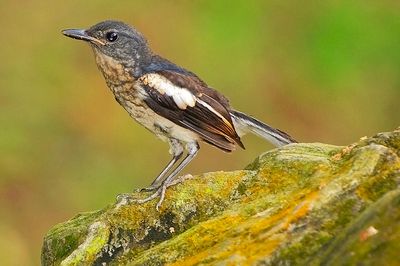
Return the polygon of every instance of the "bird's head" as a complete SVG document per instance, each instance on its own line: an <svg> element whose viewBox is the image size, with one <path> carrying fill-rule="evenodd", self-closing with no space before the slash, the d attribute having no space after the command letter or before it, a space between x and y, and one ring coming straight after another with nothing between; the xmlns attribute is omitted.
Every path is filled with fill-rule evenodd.
<svg viewBox="0 0 400 266"><path fill-rule="evenodd" d="M126 63L130 65L137 64L139 61L147 59L151 53L144 36L134 28L122 22L109 20L98 23L88 29L67 29L62 31L63 34L68 37L88 42L92 47L95 53L107 56L122 63Z"/></svg>

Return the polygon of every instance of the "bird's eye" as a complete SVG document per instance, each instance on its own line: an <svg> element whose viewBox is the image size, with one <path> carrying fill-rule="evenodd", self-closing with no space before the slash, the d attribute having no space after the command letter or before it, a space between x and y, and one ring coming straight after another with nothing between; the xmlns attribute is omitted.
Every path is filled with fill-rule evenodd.
<svg viewBox="0 0 400 266"><path fill-rule="evenodd" d="M117 40L118 38L118 34L115 32L108 32L106 35L106 37L109 42L113 42Z"/></svg>

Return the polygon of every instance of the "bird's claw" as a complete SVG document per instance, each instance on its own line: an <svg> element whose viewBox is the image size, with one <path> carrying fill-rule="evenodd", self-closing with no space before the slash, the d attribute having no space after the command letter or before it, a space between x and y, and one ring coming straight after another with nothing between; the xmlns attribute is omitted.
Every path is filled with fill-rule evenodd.
<svg viewBox="0 0 400 266"><path fill-rule="evenodd" d="M119 205L123 205L131 203L143 204L154 199L158 197L160 197L160 199L157 204L156 208L158 212L160 208L163 201L165 197L165 192L167 188L167 185L163 185L159 187L158 187L156 191L154 193L147 197L142 199L135 198L130 194L127 193L118 195L117 200Z"/></svg>
<svg viewBox="0 0 400 266"><path fill-rule="evenodd" d="M143 204L156 198L159 197L159 200L156 205L156 210L159 211L162 204L165 198L165 194L168 187L179 184L187 179L193 178L193 176L191 175L186 175L181 177L167 183L165 183L165 182L160 185L155 186L151 186L144 188L138 190L137 192L150 192L155 190L156 191L146 198L140 199L132 197L132 194L127 193L125 194L121 194L117 196L117 201L121 204L127 204L132 203Z"/></svg>
<svg viewBox="0 0 400 266"><path fill-rule="evenodd" d="M147 197L143 199L135 199L131 201L134 202L138 204L142 204L152 200L158 197L160 197L160 198L156 206L156 210L159 211L160 208L163 201L165 197L165 193L167 186L165 185L158 187L156 191L154 193Z"/></svg>

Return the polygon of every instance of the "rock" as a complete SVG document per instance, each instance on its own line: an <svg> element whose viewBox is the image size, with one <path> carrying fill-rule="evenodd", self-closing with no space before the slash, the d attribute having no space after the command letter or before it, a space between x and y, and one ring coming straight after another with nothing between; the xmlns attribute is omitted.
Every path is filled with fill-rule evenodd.
<svg viewBox="0 0 400 266"><path fill-rule="evenodd" d="M293 144L269 151L261 155L245 169L240 171L207 173L190 179L169 189L159 212L155 208L156 200L140 205L121 202L110 205L99 211L80 214L68 221L53 227L45 237L42 252L43 265L189 265L308 265L331 264L393 265L399 262L397 255L400 248L400 128L392 132L381 133L345 147L317 143L307 144ZM146 193L134 193L134 197L144 197Z"/></svg>

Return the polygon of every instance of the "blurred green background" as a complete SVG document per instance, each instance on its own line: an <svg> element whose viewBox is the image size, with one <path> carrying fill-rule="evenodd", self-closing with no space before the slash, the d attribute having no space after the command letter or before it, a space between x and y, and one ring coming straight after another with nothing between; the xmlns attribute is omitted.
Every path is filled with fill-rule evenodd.
<svg viewBox="0 0 400 266"><path fill-rule="evenodd" d="M116 195L149 184L169 160L168 147L132 121L122 108L115 102L95 64L91 51L86 44L63 37L60 33L63 28L87 27L99 21L111 18L125 21L135 26L146 35L154 51L195 72L208 83L229 97L233 106L288 132L302 142L323 142L341 145L348 144L363 136L393 129L400 125L400 1L388 1L150 1L20 1L2 0L0 4L1 39L0 48L0 236L0 257L3 265L39 265L42 237L53 226L80 212L98 209L113 201ZM243 139L248 149L231 154L226 154L203 144L199 157L184 171L195 174L209 171L240 169L253 160L256 155L273 147L252 135Z"/></svg>

